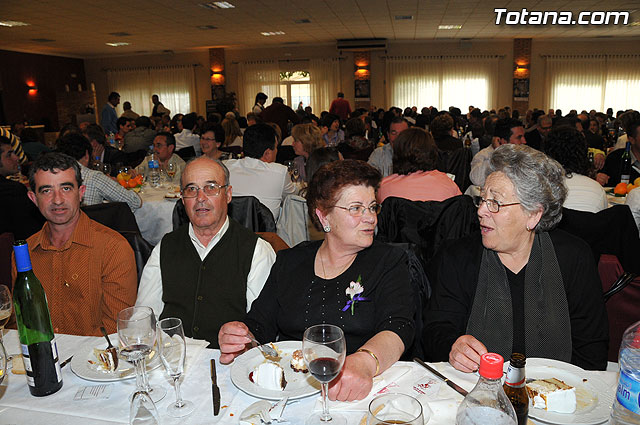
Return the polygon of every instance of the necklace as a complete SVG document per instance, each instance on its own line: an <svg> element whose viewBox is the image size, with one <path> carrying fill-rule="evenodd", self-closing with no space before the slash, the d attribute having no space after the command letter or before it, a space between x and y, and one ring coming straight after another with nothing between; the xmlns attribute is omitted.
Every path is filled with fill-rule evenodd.
<svg viewBox="0 0 640 425"><path fill-rule="evenodd" d="M323 255L321 254L319 249L318 254L320 258L323 274L323 278L328 280L327 273L326 273L323 259ZM344 265L340 271L336 276L336 277L341 275L349 266L353 261L355 259L355 255L353 258Z"/></svg>

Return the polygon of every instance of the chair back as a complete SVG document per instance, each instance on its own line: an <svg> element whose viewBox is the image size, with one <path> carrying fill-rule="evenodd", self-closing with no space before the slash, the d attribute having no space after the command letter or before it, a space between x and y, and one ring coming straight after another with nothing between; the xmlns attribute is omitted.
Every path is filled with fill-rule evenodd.
<svg viewBox="0 0 640 425"><path fill-rule="evenodd" d="M637 227L630 209L627 205L616 205L596 213L579 211L563 208L563 217L558 227L584 240L590 245L596 263L600 262L601 255L606 254L616 256L625 271L640 274L640 262L637 257L640 252L640 240Z"/></svg>
<svg viewBox="0 0 640 425"><path fill-rule="evenodd" d="M268 242L272 247L276 253L282 250L290 248L285 241L281 238L274 232L255 232L258 236Z"/></svg>
<svg viewBox="0 0 640 425"><path fill-rule="evenodd" d="M234 196L228 206L228 216L234 219L248 229L254 232L276 232L276 227L273 215L269 209L256 198L253 196ZM177 201L173 211L172 220L174 230L190 221L181 198Z"/></svg>
<svg viewBox="0 0 640 425"><path fill-rule="evenodd" d="M406 242L415 244L418 249L425 271L429 262L445 240L462 238L479 230L479 223L477 215L477 209L469 196L459 195L443 201L411 201L403 198L389 197L383 201L381 212L378 216L378 230L377 237L383 242Z"/></svg>
<svg viewBox="0 0 640 425"><path fill-rule="evenodd" d="M129 243L133 250L136 263L137 274L139 283L145 265L154 247L146 241L142 236L139 229L134 215L126 203L118 202L112 202L81 207L82 209L91 219L100 223L120 233Z"/></svg>
<svg viewBox="0 0 640 425"><path fill-rule="evenodd" d="M11 262L13 247L14 238L13 234L9 232L4 233L0 234L0 284L7 285L11 291L13 285L11 273Z"/></svg>
<svg viewBox="0 0 640 425"><path fill-rule="evenodd" d="M632 324L640 320L640 278L633 273L624 272L621 264L615 256L605 254L600 257L598 268L602 283L602 287L605 294L606 307L608 315L609 333L609 344L608 361L617 362L619 349L624 331Z"/></svg>
<svg viewBox="0 0 640 425"><path fill-rule="evenodd" d="M291 248L301 242L310 240L308 222L309 220L306 199L298 195L289 195L283 200L282 209L277 224L277 233Z"/></svg>
<svg viewBox="0 0 640 425"><path fill-rule="evenodd" d="M461 192L464 193L471 184L470 176L472 155L471 149L462 147L452 151L439 150L438 155L438 170L445 173L449 173L455 175L455 182L459 187Z"/></svg>
<svg viewBox="0 0 640 425"><path fill-rule="evenodd" d="M121 233L124 232L135 232L140 233L140 231L133 213L127 204L123 202L110 202L108 203L104 203L81 207L82 210L93 220Z"/></svg>

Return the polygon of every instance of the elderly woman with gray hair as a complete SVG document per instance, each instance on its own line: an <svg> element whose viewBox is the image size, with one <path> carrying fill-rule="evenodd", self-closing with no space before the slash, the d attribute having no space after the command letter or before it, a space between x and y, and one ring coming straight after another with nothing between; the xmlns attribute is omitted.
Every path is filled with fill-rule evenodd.
<svg viewBox="0 0 640 425"><path fill-rule="evenodd" d="M515 351L530 357L550 358L572 363L586 369L605 369L607 364L608 326L601 285L592 253L586 242L560 230L554 228L562 218L562 206L567 194L562 166L544 154L526 146L507 144L496 149L492 156L481 196L475 197L481 233L445 244L431 263L430 272L433 293L425 313L423 345L427 361L449 361L455 368L465 372L472 372L478 368L481 355L488 351L500 353L506 359Z"/></svg>

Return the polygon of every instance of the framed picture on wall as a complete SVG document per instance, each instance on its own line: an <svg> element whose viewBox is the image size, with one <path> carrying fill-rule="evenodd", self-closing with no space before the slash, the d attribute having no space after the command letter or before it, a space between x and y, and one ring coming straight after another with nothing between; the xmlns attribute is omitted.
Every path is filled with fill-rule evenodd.
<svg viewBox="0 0 640 425"><path fill-rule="evenodd" d="M515 101L528 101L529 97L529 78L522 79L518 79L514 78L513 81L513 97Z"/></svg>
<svg viewBox="0 0 640 425"><path fill-rule="evenodd" d="M369 100L370 96L370 80L354 80L355 88L355 98L362 100Z"/></svg>

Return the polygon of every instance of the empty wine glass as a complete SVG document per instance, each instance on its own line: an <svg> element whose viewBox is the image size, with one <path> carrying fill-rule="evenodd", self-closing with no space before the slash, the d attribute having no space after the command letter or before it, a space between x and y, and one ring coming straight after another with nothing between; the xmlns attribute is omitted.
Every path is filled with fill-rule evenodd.
<svg viewBox="0 0 640 425"><path fill-rule="evenodd" d="M408 395L397 393L387 393L374 398L369 405L367 422L366 425L394 424L415 425L424 425L422 404L416 399Z"/></svg>
<svg viewBox="0 0 640 425"><path fill-rule="evenodd" d="M166 394L166 389L161 387L153 388L149 385L146 370L146 358L152 352L156 337L156 319L152 309L144 306L135 306L124 309L118 313L118 320L117 327L121 348L119 352L121 356L134 365L136 370L136 377L137 391L146 391L154 402L161 400Z"/></svg>
<svg viewBox="0 0 640 425"><path fill-rule="evenodd" d="M129 425L156 425L160 424L160 418L156 407L152 399L146 391L137 391L133 394L130 406Z"/></svg>
<svg viewBox="0 0 640 425"><path fill-rule="evenodd" d="M347 423L343 416L329 413L327 401L328 393L328 384L338 376L344 363L346 354L346 344L343 331L340 327L328 324L321 324L309 327L304 332L302 348L304 360L310 373L321 383L323 412L311 415L307 420L305 424L310 425L326 424L330 421L332 425L338 424L343 425Z"/></svg>
<svg viewBox="0 0 640 425"><path fill-rule="evenodd" d="M9 320L11 315L12 309L12 299L11 294L8 287L4 284L0 284L0 343L3 337L4 327Z"/></svg>
<svg viewBox="0 0 640 425"><path fill-rule="evenodd" d="M168 406L167 413L173 417L181 417L186 416L193 412L195 407L192 401L182 400L180 392L180 378L183 373L186 354L186 345L183 327L181 319L177 318L166 318L158 321L158 349L161 360L167 372L173 380L176 394L176 402Z"/></svg>

